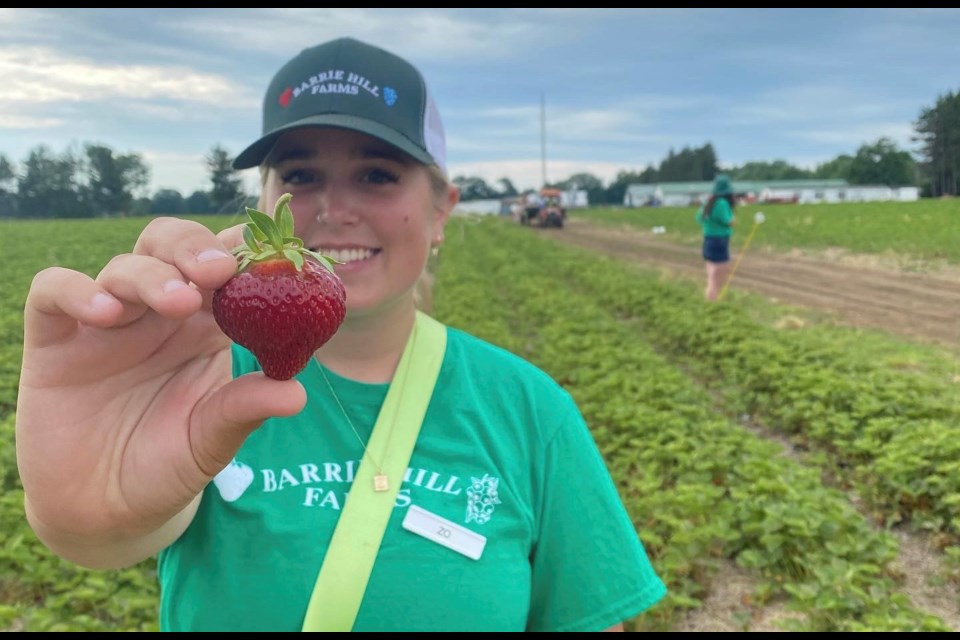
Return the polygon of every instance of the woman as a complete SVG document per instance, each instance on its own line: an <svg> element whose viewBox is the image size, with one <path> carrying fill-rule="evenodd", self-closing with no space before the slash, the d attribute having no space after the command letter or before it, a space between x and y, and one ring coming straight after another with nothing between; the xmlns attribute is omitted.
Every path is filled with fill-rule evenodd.
<svg viewBox="0 0 960 640"><path fill-rule="evenodd" d="M417 288L459 195L446 176L444 130L423 78L412 65L388 52L348 37L305 49L277 72L264 97L263 136L235 158L236 169L261 167L261 211L288 192L297 234L308 247L334 258L347 295L346 319L293 381L265 378L251 353L227 340L210 314L210 298L238 269L229 249L241 242L238 227L215 235L197 223L165 217L148 223L131 253L115 257L96 277L54 267L37 274L26 304L23 372L17 412L17 449L28 520L39 537L54 553L83 566L106 569L127 566L158 555L162 631L301 630L317 576L347 497L378 489L351 484L355 470L371 457L367 445L418 317ZM516 356L451 327L444 328L447 350L405 474L389 481L397 491L353 631L614 630L664 597L665 587L653 570L580 413L569 395L543 372ZM411 532L411 513L470 537L469 553Z"/></svg>
<svg viewBox="0 0 960 640"><path fill-rule="evenodd" d="M715 178L710 199L695 213L695 219L702 228L703 237L702 248L702 255L705 262L707 279L705 290L705 300L715 301L729 274L730 264L729 244L735 222L735 196L729 177L721 173Z"/></svg>

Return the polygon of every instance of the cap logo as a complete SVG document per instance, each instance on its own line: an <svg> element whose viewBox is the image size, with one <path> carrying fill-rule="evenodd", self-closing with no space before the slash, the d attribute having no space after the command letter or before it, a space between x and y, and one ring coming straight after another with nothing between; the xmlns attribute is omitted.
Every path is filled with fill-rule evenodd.
<svg viewBox="0 0 960 640"><path fill-rule="evenodd" d="M380 87L362 75L344 70L329 70L311 76L293 87L289 87L282 92L278 100L280 106L286 108L296 99L303 95L338 94L358 96L362 92L380 98ZM385 89L384 101L390 106L396 103L397 95L393 89Z"/></svg>
<svg viewBox="0 0 960 640"><path fill-rule="evenodd" d="M398 95L395 89L388 87L384 87L383 98L385 103L389 106L393 106L397 101Z"/></svg>

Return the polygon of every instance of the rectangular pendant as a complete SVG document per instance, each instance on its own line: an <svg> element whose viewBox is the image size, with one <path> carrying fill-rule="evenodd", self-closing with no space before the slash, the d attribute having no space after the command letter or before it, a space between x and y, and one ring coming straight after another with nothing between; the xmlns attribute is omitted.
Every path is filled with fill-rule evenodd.
<svg viewBox="0 0 960 640"><path fill-rule="evenodd" d="M383 492L388 490L388 479L386 475L379 473L374 476L373 479L374 490L377 492Z"/></svg>

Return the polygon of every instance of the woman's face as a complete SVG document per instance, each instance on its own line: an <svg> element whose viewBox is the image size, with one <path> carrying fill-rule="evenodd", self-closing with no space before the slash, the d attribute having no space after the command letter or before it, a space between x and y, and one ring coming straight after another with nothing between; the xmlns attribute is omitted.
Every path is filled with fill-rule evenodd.
<svg viewBox="0 0 960 640"><path fill-rule="evenodd" d="M308 128L289 132L279 139L271 153L263 194L269 207L285 192L293 195L290 206L295 222L295 231L307 247L336 259L335 271L346 287L348 315L365 315L394 304L412 300L414 287L424 268L432 246L439 244L445 223L456 201L456 190L451 187L444 196L439 196L432 187L427 167L388 144L361 133L335 128Z"/></svg>

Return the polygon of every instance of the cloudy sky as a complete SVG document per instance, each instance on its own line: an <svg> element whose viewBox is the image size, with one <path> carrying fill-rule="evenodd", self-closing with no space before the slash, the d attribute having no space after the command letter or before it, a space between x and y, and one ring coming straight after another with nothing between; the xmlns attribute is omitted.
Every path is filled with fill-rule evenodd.
<svg viewBox="0 0 960 640"><path fill-rule="evenodd" d="M960 91L960 9L91 9L0 9L0 153L17 164L41 143L58 154L90 142L106 145L118 153L139 153L151 171L151 190L174 187L184 195L210 187L204 157L218 144L234 156L259 135L261 98L272 73L302 49L345 34L380 45L410 59L427 77L445 122L451 176L480 176L493 186L506 176L520 189L539 186L545 168L547 180L560 180L579 172L590 172L608 184L620 170L639 171L684 148L713 144L722 167L778 159L809 169L886 135L905 150L916 150L911 138L918 115L944 95ZM243 174L252 185L255 169Z"/></svg>

